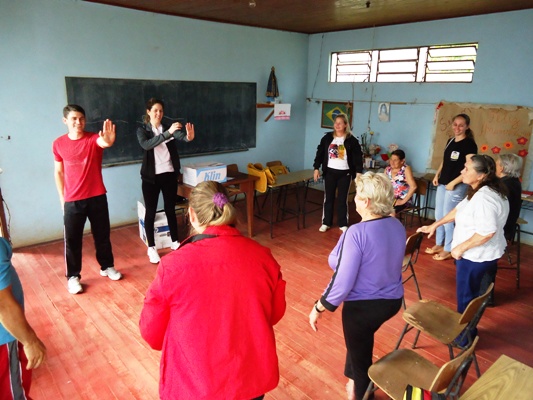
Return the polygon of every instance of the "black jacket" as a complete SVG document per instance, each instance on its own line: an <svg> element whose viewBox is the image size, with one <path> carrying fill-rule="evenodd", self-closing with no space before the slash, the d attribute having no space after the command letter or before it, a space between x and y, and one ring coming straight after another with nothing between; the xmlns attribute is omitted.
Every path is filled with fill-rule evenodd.
<svg viewBox="0 0 533 400"><path fill-rule="evenodd" d="M163 125L163 134L157 136L153 133L151 124L147 123L139 126L136 133L139 144L144 150L142 166L140 172L142 179L150 183L155 183L155 163L154 148L160 144L173 137L175 140L172 140L166 143L171 159L176 177L180 174L180 161L176 144L176 140L186 140L186 132L176 131L172 134L168 132L169 126Z"/></svg>
<svg viewBox="0 0 533 400"><path fill-rule="evenodd" d="M353 180L355 178L357 173L363 173L363 159L361 147L357 139L352 135L348 136L344 142L350 174ZM328 149L334 138L334 132L327 132L323 137L318 146L313 166L315 170L322 167L323 175L327 175L328 155Z"/></svg>

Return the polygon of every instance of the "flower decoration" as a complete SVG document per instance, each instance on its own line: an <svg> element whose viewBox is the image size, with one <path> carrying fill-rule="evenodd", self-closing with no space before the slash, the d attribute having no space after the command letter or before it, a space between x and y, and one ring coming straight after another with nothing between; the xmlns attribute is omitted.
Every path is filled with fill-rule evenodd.
<svg viewBox="0 0 533 400"><path fill-rule="evenodd" d="M374 131L368 130L361 135L361 140L360 140L363 153L365 156L370 155L371 155L370 148L372 144L372 140L374 135Z"/></svg>
<svg viewBox="0 0 533 400"><path fill-rule="evenodd" d="M521 137L517 139L517 143L520 145L525 145L527 143L528 139L524 137Z"/></svg>
<svg viewBox="0 0 533 400"><path fill-rule="evenodd" d="M513 143L509 141L504 143L504 147L507 149L509 149L513 148Z"/></svg>
<svg viewBox="0 0 533 400"><path fill-rule="evenodd" d="M518 156L525 158L528 154L528 151L524 149L523 149L518 152Z"/></svg>
<svg viewBox="0 0 533 400"><path fill-rule="evenodd" d="M396 144L390 144L388 147L388 152L386 153L381 155L381 157L383 161L388 161L390 158L393 151L398 150L399 146Z"/></svg>
<svg viewBox="0 0 533 400"><path fill-rule="evenodd" d="M501 152L501 148L500 148L496 146L495 146L491 148L492 153L495 154L499 154Z"/></svg>
<svg viewBox="0 0 533 400"><path fill-rule="evenodd" d="M480 151L483 152L483 153L488 151L489 150L489 146L487 144L483 144L480 148Z"/></svg>
<svg viewBox="0 0 533 400"><path fill-rule="evenodd" d="M372 155L376 155L380 153L381 151L381 146L377 144L370 144L369 149L369 154Z"/></svg>

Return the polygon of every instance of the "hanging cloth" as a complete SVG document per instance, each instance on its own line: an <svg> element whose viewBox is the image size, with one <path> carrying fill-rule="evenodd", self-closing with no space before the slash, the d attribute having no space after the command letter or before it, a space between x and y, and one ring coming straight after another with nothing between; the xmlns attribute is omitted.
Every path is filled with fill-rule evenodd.
<svg viewBox="0 0 533 400"><path fill-rule="evenodd" d="M272 67L267 86L266 95L268 97L274 98L279 97L279 93L277 81L275 74L275 69L273 65Z"/></svg>

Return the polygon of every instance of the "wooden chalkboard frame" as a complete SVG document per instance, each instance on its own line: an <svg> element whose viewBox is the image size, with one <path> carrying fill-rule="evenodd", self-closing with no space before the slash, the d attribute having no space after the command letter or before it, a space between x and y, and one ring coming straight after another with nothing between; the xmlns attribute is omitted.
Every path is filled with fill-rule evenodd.
<svg viewBox="0 0 533 400"><path fill-rule="evenodd" d="M107 167L141 162L143 154L136 137L136 131L145 113L145 105L147 100L152 97L160 98L165 104L165 116L163 122L169 124L175 121L194 123L196 134L195 140L191 142L178 142L178 151L182 157L241 151L245 151L256 146L256 82L240 82L173 81L99 78L65 77L68 103L81 105L86 111L86 130L94 132L101 130L104 119L111 119L116 126L117 136L115 144L104 152L103 165Z"/></svg>

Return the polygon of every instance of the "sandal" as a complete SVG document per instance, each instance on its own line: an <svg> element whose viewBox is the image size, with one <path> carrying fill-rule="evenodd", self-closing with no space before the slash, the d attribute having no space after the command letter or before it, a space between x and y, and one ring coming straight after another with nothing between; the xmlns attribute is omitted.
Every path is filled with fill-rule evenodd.
<svg viewBox="0 0 533 400"><path fill-rule="evenodd" d="M442 255L442 252L438 252L440 253L435 254L432 258L437 261L443 261L452 258L452 257L451 253L447 252L444 252L444 255Z"/></svg>
<svg viewBox="0 0 533 400"><path fill-rule="evenodd" d="M440 246L436 245L432 247L428 247L425 249L425 253L427 254L434 255L439 253L443 250L443 246Z"/></svg>

